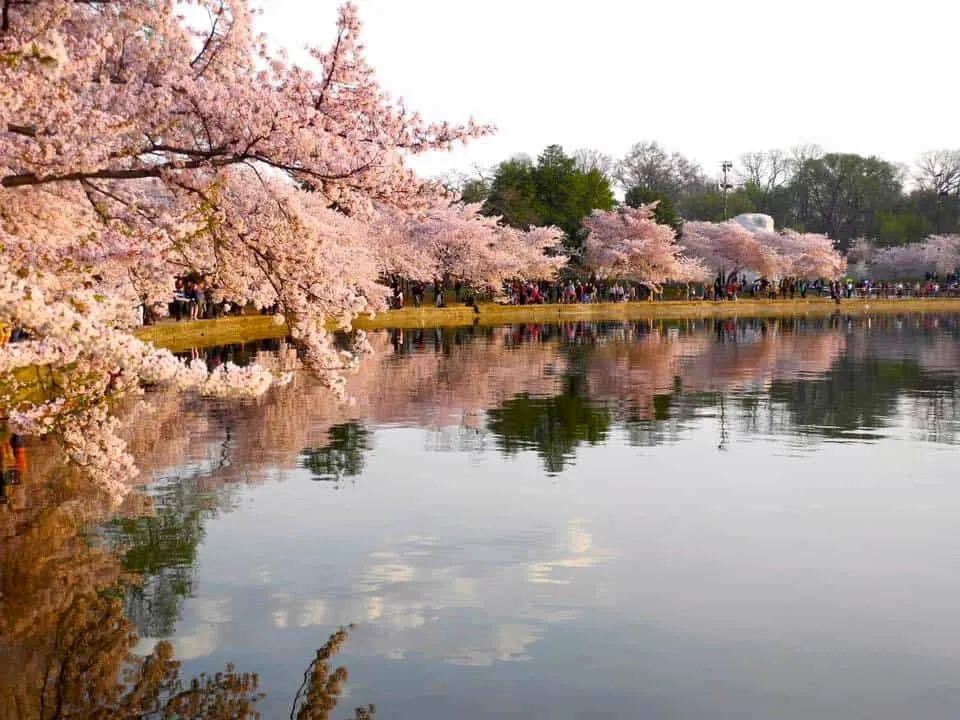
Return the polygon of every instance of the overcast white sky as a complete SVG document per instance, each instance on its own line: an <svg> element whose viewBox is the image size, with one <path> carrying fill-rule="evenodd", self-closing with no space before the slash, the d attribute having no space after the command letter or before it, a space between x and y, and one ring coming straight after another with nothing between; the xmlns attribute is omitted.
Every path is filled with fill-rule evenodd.
<svg viewBox="0 0 960 720"><path fill-rule="evenodd" d="M637 140L655 140L700 162L709 173L716 174L720 162L747 151L817 142L827 150L876 154L893 161L909 162L923 150L960 147L960 96L958 92L960 3L955 0L807 0L798 3L779 0L658 0L638 3L625 0L486 0L468 3L456 0L357 0L369 57L383 86L429 119L459 121L471 117L498 125L498 134L457 151L416 159L413 166L427 176L476 163L488 167L518 152L536 156L545 145L559 142L567 151L590 146L619 157ZM295 60L306 43L326 46L335 28L337 0L267 0L262 25L274 45L286 46Z"/></svg>

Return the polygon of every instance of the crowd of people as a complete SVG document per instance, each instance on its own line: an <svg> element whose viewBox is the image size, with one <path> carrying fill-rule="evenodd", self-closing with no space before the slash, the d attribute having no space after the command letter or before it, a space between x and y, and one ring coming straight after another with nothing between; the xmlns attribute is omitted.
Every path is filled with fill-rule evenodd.
<svg viewBox="0 0 960 720"><path fill-rule="evenodd" d="M772 281L762 277L748 280L746 276L724 278L718 275L713 282L668 286L669 297L686 300L736 300L740 298L787 299L828 296L834 299L861 297L889 298L955 296L960 294L958 278L952 275L941 281L937 276L929 276L922 282L874 282L870 280L855 281L850 278L835 281L788 278ZM605 281L592 275L589 279L569 279L557 281L518 281L505 283L496 301L508 305L563 304L663 300L665 295L664 287L624 280ZM242 314L243 307L220 299L220 293L203 279L177 278L173 299L169 305L169 316L177 320L195 320ZM415 307L422 307L428 300L428 289L433 293L428 302L436 308L446 307L448 300L473 305L478 297L473 290L457 281L448 284L438 278L429 283L392 277L387 281L391 291L390 302L392 308L404 308L408 294Z"/></svg>
<svg viewBox="0 0 960 720"><path fill-rule="evenodd" d="M667 292L671 298L686 300L732 301L742 298L776 300L815 297L829 297L835 300L858 298L942 297L960 295L959 279L952 275L942 281L936 276L929 276L922 282L878 282L848 278L840 280L785 278L773 281L761 277L749 279L744 275L725 278L719 274L712 283L697 283L668 286L666 290L661 286L624 280L605 281L594 276L586 280L570 279L561 281L519 282L506 282L495 301L510 305L593 303L662 300ZM398 278L392 278L390 282L393 308L404 308L405 288L411 293L415 307L421 307L425 302L427 286L424 282L406 283ZM434 292L433 303L436 307L445 307L445 294L452 290L455 301L471 304L477 297L458 282L447 288L439 279L431 283Z"/></svg>
<svg viewBox="0 0 960 720"><path fill-rule="evenodd" d="M772 299L789 299L828 296L838 301L842 298L891 298L960 296L960 277L951 273L942 279L929 273L923 281L876 282L868 279L856 281L851 278L833 281L786 278L775 281L759 278L748 280L746 276L724 278L718 275L712 284L703 283L668 286L670 297L687 300L736 300L742 297ZM626 280L606 281L593 276L588 279L505 283L496 301L511 305L562 304L662 300L665 294L663 287ZM189 276L176 279L174 294L167 307L168 315L178 321L206 319L243 314L243 306L223 300L221 291L202 277ZM478 299L476 292L456 280L449 284L438 278L429 283L433 295L430 301L435 308L445 307L448 299L474 305ZM393 276L388 282L391 292L391 308L403 308L408 293L415 307L422 307L427 300L428 282L410 282ZM0 327L0 344L28 339L28 334L21 328L13 328L5 332ZM151 322L160 314L141 305L139 309L142 324ZM268 308L263 312L273 312L276 308Z"/></svg>
<svg viewBox="0 0 960 720"><path fill-rule="evenodd" d="M504 283L501 294L494 299L503 304L519 305L563 303L616 302L649 298L652 292L655 297L663 294L640 283L617 282L605 283L594 277L587 281L576 280L560 281L520 282ZM433 293L432 304L436 307L445 307L451 293L453 301L474 304L479 297L474 290L457 281L448 285L438 278L429 283ZM407 291L412 296L414 307L421 307L426 302L428 286L425 282L407 282L395 277L388 282L391 289L391 307L404 308Z"/></svg>
<svg viewBox="0 0 960 720"><path fill-rule="evenodd" d="M218 289L210 286L204 278L187 278L176 278L173 298L168 309L169 315L179 321L185 319L193 320L214 318L232 314L237 315L242 313L243 307L223 300Z"/></svg>

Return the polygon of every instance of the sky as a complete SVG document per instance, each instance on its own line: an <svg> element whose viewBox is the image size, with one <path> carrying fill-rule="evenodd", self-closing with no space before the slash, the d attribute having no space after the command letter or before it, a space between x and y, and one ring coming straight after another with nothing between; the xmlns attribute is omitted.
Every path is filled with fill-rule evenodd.
<svg viewBox="0 0 960 720"><path fill-rule="evenodd" d="M498 126L496 134L456 151L414 158L410 164L424 176L493 165L519 152L535 157L548 144L561 144L568 153L585 146L619 157L638 141L656 141L699 162L710 176L718 174L720 163L744 152L816 143L828 151L874 154L892 161L909 163L925 150L960 147L960 95L954 89L960 62L956 49L960 4L951 0L914 0L908 3L855 0L760 0L628 2L624 0L487 0L471 3L454 0L357 0L369 59L383 87L429 120L466 121L469 117ZM335 30L337 0L267 0L260 24L274 46L287 48L293 61L306 56L299 52L307 43L327 47Z"/></svg>

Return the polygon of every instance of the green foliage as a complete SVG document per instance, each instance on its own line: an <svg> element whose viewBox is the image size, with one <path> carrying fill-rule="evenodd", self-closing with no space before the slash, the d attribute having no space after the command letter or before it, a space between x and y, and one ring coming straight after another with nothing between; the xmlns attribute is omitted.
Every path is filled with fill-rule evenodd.
<svg viewBox="0 0 960 720"><path fill-rule="evenodd" d="M520 228L527 228L532 225L554 225L565 231L569 243L574 246L579 245L581 221L595 209L611 210L615 202L609 181L603 173L596 169L585 171L578 169L575 159L566 155L559 145L550 145L542 152L535 165L528 157L519 156L501 163L497 168L484 208L485 214L502 216L507 224Z"/></svg>
<svg viewBox="0 0 960 720"><path fill-rule="evenodd" d="M906 244L912 242L919 242L936 230L927 218L916 212L902 211L898 213L894 212L879 213L875 237L878 245L882 246Z"/></svg>
<svg viewBox="0 0 960 720"><path fill-rule="evenodd" d="M482 203L486 201L491 192L491 183L481 179L470 179L465 181L460 189L461 200L466 203Z"/></svg>
<svg viewBox="0 0 960 720"><path fill-rule="evenodd" d="M743 213L765 213L773 218L776 227L823 233L837 240L843 251L855 237L869 237L884 245L919 241L931 233L960 233L960 190L951 185L947 190L931 184L943 174L918 180L919 188L905 194L905 168L880 158L849 153L822 153L815 146L795 149L792 156L782 151L748 154L749 161L735 175L743 183L727 192L725 213L723 192L710 188L699 167L677 154L667 153L655 143L640 143L619 161L615 175L627 189L625 203L633 207L659 199L657 219L681 232L683 219L719 222ZM614 203L609 181L604 173L567 155L560 146L549 145L536 160L521 155L501 163L490 182L479 178L461 184L465 200L484 201L484 213L503 216L506 223L518 227L555 224L566 232L569 246L574 250L582 243L581 220L594 209L611 209Z"/></svg>
<svg viewBox="0 0 960 720"><path fill-rule="evenodd" d="M762 188L754 182L747 182L735 192L748 198L752 210L740 212L754 212L766 214L773 218L777 228L790 225L792 214L792 204L789 186L783 186L772 188Z"/></svg>
<svg viewBox="0 0 960 720"><path fill-rule="evenodd" d="M192 591L197 552L205 534L205 522L215 516L222 499L201 491L194 479L185 479L156 487L152 497L155 513L146 517L116 519L105 526L103 533L108 546L121 552L123 568L140 580L129 587L124 602L126 616L130 618L141 635L149 637L165 637L172 634L180 613L181 604Z"/></svg>
<svg viewBox="0 0 960 720"><path fill-rule="evenodd" d="M683 219L719 222L743 213L765 213L773 218L776 227L828 234L844 251L855 237L869 237L881 245L916 242L931 234L960 233L960 186L938 184L950 169L935 172L920 163L917 189L905 193L905 168L877 157L846 153L823 153L814 146L794 149L792 156L782 151L748 154L736 174L741 183L727 193L725 214L723 193L709 187L700 167L676 153L669 154L655 143L640 143L618 162L615 176L627 189L625 203L633 207L659 199L657 219L681 232ZM550 145L535 160L521 155L500 163L492 180L477 178L459 183L465 201L484 202L484 213L503 216L505 222L516 227L555 224L566 232L571 250L582 244L581 220L595 208L609 210L615 204L606 174L567 155L559 145ZM950 177L960 177L960 166Z"/></svg>
<svg viewBox="0 0 960 720"><path fill-rule="evenodd" d="M900 170L896 165L875 157L834 153L803 160L796 169L789 186L793 207L789 225L802 224L807 232L822 232L838 240L841 248L845 249L851 240L857 237L877 237L881 215L898 207L903 197L903 187Z"/></svg>
<svg viewBox="0 0 960 720"><path fill-rule="evenodd" d="M534 449L542 457L547 474L559 473L574 456L576 448L583 443L596 444L605 441L612 422L610 409L590 403L587 397L585 376L574 374L565 377L563 393L549 398L532 398L525 394L516 396L488 414L488 429L496 436L499 449L506 454L514 454L525 449Z"/></svg>
<svg viewBox="0 0 960 720"><path fill-rule="evenodd" d="M920 241L929 234L950 234L960 232L960 200L956 196L925 189L918 189L901 199L897 206L882 214L880 218L881 227L877 238L880 244L895 244Z"/></svg>
<svg viewBox="0 0 960 720"><path fill-rule="evenodd" d="M692 194L682 200L681 209L684 219L717 222L731 218L739 214L756 212L756 209L748 193L743 189L736 189L727 193L726 204L726 219L724 215L724 202L723 193L718 190L713 190Z"/></svg>
<svg viewBox="0 0 960 720"><path fill-rule="evenodd" d="M640 186L635 186L626 192L624 203L634 208L654 202L658 203L654 213L654 217L658 223L671 226L679 235L682 230L683 221L670 197L666 193L647 189Z"/></svg>
<svg viewBox="0 0 960 720"><path fill-rule="evenodd" d="M304 450L301 457L302 466L308 469L316 480L338 484L347 478L358 476L363 470L365 463L365 453L371 448L370 439L371 433L362 424L352 422L333 426L328 433L328 444L321 448L309 448Z"/></svg>
<svg viewBox="0 0 960 720"><path fill-rule="evenodd" d="M512 226L522 228L542 224L541 209L538 203L535 166L529 158L520 156L503 162L498 167L491 185L491 190L484 206L484 214L501 216L504 222Z"/></svg>

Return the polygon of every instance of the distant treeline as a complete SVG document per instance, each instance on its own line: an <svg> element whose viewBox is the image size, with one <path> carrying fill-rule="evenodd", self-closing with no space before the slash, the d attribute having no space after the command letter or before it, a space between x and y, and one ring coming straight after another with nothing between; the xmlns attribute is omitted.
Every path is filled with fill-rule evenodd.
<svg viewBox="0 0 960 720"><path fill-rule="evenodd" d="M700 165L676 152L669 152L653 141L635 144L623 158L616 159L594 150L581 149L568 156L559 145L548 146L535 160L522 155L505 160L494 168L445 177L447 185L461 193L465 201L483 203L483 213L501 216L513 226L556 225L565 231L573 247L582 241L581 220L595 208L610 209L615 203L614 188L620 188L630 206L659 200L658 219L682 230L683 220L719 221L738 214L757 212L773 216L777 227L827 234L845 251L853 238L868 237L881 247L919 241L931 234L960 233L960 150L927 151L910 166L850 153L824 153L817 145L742 154L727 175L726 194L722 177L711 177Z"/></svg>

